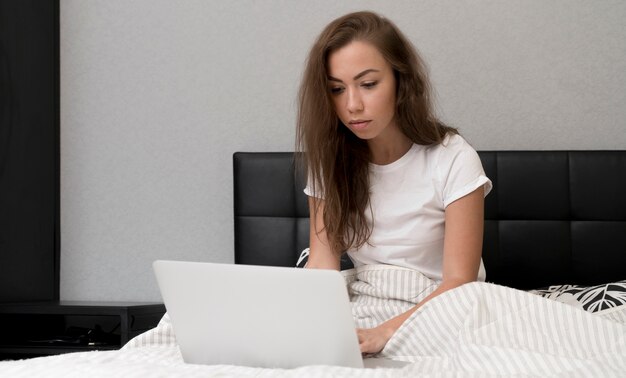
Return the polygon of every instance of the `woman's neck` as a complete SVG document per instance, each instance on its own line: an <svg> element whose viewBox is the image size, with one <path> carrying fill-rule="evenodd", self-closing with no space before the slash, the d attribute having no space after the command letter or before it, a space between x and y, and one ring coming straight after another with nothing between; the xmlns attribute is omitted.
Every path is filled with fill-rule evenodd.
<svg viewBox="0 0 626 378"><path fill-rule="evenodd" d="M371 163L378 165L386 165L398 160L407 153L413 144L414 143L398 129L397 132L391 133L382 138L382 134L375 138L367 141L371 154Z"/></svg>

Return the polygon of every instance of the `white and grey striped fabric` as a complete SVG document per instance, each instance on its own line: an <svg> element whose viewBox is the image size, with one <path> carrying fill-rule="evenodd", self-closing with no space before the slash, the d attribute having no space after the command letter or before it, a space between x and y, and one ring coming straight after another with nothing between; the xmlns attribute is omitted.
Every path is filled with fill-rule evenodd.
<svg viewBox="0 0 626 378"><path fill-rule="evenodd" d="M594 314L608 320L626 325L626 305L601 311Z"/></svg>
<svg viewBox="0 0 626 378"><path fill-rule="evenodd" d="M174 331L172 327L169 315L166 313L155 328L136 337L129 341L122 349L126 349L149 346L177 346L177 343Z"/></svg>
<svg viewBox="0 0 626 378"><path fill-rule="evenodd" d="M360 328L372 328L383 322L408 310L427 296L438 287L438 283L411 269L386 265L366 265L348 270L342 272L346 280L356 326Z"/></svg>
<svg viewBox="0 0 626 378"><path fill-rule="evenodd" d="M626 377L626 325L610 320L620 320L617 316L603 315L605 319L579 309L525 292L491 284L475 282L444 293L415 312L394 335L379 356L420 363L424 373L450 371L483 373L508 376L518 374L543 376L556 373L573 374L578 371L584 376L592 372L601 376L613 375ZM418 272L390 266L365 266L346 272L356 322L358 327L370 327L406 310L432 292L439 285Z"/></svg>
<svg viewBox="0 0 626 378"><path fill-rule="evenodd" d="M626 375L626 335L625 314L615 309L611 312L591 314L580 309L521 291L486 283L471 283L449 291L431 300L412 315L395 334L379 356L412 362L402 369L356 369L322 366L310 366L292 370L260 369L231 366L205 366L183 364L169 318L165 316L156 328L132 340L121 351L84 353L0 363L0 376L110 376L122 374L132 377L148 376L226 376L283 377L354 377L474 376L478 377L493 376L622 377ZM415 271L387 266L366 266L344 272L348 286L357 327L371 327L409 308L433 291L439 285Z"/></svg>

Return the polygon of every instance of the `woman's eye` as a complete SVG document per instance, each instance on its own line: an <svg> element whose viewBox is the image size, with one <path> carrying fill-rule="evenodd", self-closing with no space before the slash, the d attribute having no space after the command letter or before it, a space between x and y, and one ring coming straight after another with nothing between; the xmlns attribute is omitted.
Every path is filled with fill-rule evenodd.
<svg viewBox="0 0 626 378"><path fill-rule="evenodd" d="M332 95L333 94L338 94L342 92L343 92L343 88L341 87L332 87L330 90Z"/></svg>
<svg viewBox="0 0 626 378"><path fill-rule="evenodd" d="M379 83L376 81L372 81L374 82L366 82L362 84L362 88L363 87L367 89L370 89L376 86Z"/></svg>

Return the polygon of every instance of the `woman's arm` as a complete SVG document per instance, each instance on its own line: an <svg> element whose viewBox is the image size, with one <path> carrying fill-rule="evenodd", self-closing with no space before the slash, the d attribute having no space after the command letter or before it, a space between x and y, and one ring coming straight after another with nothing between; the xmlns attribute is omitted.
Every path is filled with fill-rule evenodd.
<svg viewBox="0 0 626 378"><path fill-rule="evenodd" d="M308 261L305 268L329 269L340 270L340 255L333 252L329 245L323 219L324 209L324 200L313 197L309 197L310 227L310 249Z"/></svg>
<svg viewBox="0 0 626 378"><path fill-rule="evenodd" d="M442 282L439 287L418 304L406 312L395 317L371 329L357 329L362 354L371 354L380 352L397 329L419 308L431 299L446 291L477 279L482 251L482 246L484 222L484 191L482 187L448 205L445 211L445 227L443 261Z"/></svg>

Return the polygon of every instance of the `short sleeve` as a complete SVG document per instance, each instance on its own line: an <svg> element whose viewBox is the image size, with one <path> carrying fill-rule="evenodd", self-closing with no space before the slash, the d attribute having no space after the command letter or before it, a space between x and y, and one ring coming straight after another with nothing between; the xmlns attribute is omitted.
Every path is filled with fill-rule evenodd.
<svg viewBox="0 0 626 378"><path fill-rule="evenodd" d="M324 198L323 193L323 189L322 185L319 184L315 185L315 189L314 191L313 180L310 170L307 178L307 182L306 186L303 191L307 196L312 197L323 199Z"/></svg>
<svg viewBox="0 0 626 378"><path fill-rule="evenodd" d="M459 135L449 135L444 141L441 146L441 152L438 160L437 171L442 190L441 194L444 208L451 203L483 186L485 196L492 190L492 183L485 173L478 153Z"/></svg>

